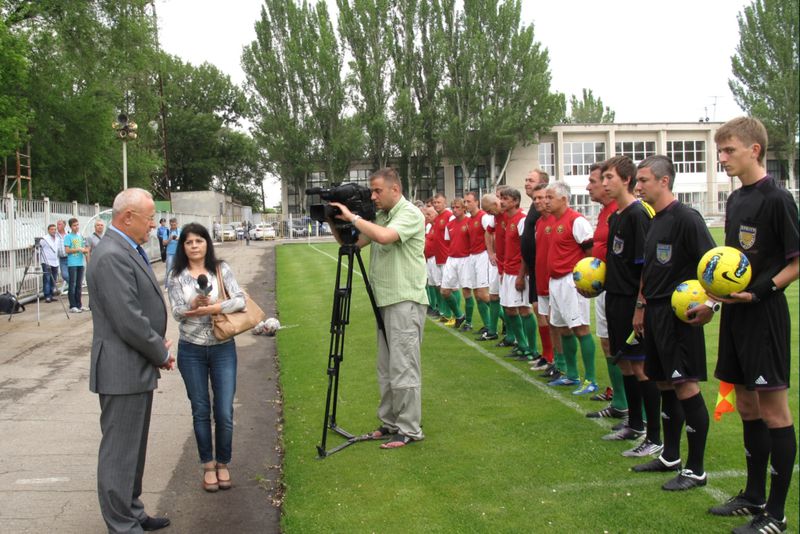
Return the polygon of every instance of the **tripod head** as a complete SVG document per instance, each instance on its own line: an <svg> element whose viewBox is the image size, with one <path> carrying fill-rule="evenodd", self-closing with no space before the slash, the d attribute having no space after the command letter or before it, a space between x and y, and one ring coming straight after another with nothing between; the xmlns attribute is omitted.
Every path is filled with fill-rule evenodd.
<svg viewBox="0 0 800 534"><path fill-rule="evenodd" d="M360 233L356 227L351 223L334 219L332 219L334 225L343 245L354 245L358 240Z"/></svg>

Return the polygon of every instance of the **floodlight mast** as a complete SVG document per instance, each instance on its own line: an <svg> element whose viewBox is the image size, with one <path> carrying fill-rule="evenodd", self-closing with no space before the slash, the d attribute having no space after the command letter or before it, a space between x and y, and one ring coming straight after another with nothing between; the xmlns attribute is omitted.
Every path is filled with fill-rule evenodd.
<svg viewBox="0 0 800 534"><path fill-rule="evenodd" d="M124 113L120 113L115 121L112 122L112 128L117 132L117 136L122 142L123 185L123 190L128 189L127 174L127 140L135 140L138 136L136 132L138 129L138 125L134 122L129 120L128 116Z"/></svg>

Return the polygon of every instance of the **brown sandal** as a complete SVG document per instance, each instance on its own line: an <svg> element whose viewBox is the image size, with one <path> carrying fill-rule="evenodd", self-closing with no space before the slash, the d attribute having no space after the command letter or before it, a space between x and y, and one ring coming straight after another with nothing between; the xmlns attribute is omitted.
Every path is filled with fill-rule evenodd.
<svg viewBox="0 0 800 534"><path fill-rule="evenodd" d="M217 478L217 482L210 483L205 480L205 474L209 472L214 472L216 476L216 467L204 467L203 480L202 482L203 488L206 492L217 492L220 488L219 480Z"/></svg>
<svg viewBox="0 0 800 534"><path fill-rule="evenodd" d="M226 464L216 464L216 470L218 482L218 487L222 490L227 490L231 488L232 484L229 470ZM220 470L228 471L228 478L223 480L220 476Z"/></svg>

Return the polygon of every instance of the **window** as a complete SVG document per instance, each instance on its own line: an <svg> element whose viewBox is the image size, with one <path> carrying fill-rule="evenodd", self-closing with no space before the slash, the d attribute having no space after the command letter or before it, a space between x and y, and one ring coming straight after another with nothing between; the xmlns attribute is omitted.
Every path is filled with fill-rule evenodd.
<svg viewBox="0 0 800 534"><path fill-rule="evenodd" d="M300 198L299 192L297 187L293 184L290 181L287 185L287 200L288 206L287 212L290 214L294 214L296 215L301 213Z"/></svg>
<svg viewBox="0 0 800 534"><path fill-rule="evenodd" d="M461 166L454 166L455 188L455 196L457 197L461 196L463 190L463 186L464 174Z"/></svg>
<svg viewBox="0 0 800 534"><path fill-rule="evenodd" d="M487 168L483 165L479 165L470 179L466 191L485 191L487 187ZM455 166L454 170L455 178L455 197L461 197L464 193L464 174L461 166Z"/></svg>
<svg viewBox="0 0 800 534"><path fill-rule="evenodd" d="M706 154L704 141L667 141L667 155L672 159L677 173L704 173L706 169Z"/></svg>
<svg viewBox="0 0 800 534"><path fill-rule="evenodd" d="M618 155L623 155L627 156L637 164L647 157L650 156L655 155L655 141L639 141L635 142L629 141L615 142L615 153Z"/></svg>
<svg viewBox="0 0 800 534"><path fill-rule="evenodd" d="M423 167L421 170L421 175L416 189L415 200L420 200L424 201L432 196L430 176L429 167Z"/></svg>
<svg viewBox="0 0 800 534"><path fill-rule="evenodd" d="M359 169L357 170L349 170L349 176L348 181L354 183L368 187L369 177L373 172L369 169Z"/></svg>
<svg viewBox="0 0 800 534"><path fill-rule="evenodd" d="M539 143L539 155L538 159L540 168L551 176L555 177L555 143Z"/></svg>
<svg viewBox="0 0 800 534"><path fill-rule="evenodd" d="M316 187L327 187L328 185L326 176L326 172L313 172L309 175L307 187L309 188Z"/></svg>
<svg viewBox="0 0 800 534"><path fill-rule="evenodd" d="M726 209L727 201L730 192L724 191L718 191L717 195L718 199L717 211L720 213L724 213Z"/></svg>
<svg viewBox="0 0 800 534"><path fill-rule="evenodd" d="M574 209L580 213L590 221L594 220L599 212L601 204L593 202L588 194L572 194L570 198L570 207Z"/></svg>
<svg viewBox="0 0 800 534"><path fill-rule="evenodd" d="M564 176L584 176L589 174L589 170L591 165L605 160L605 142L570 142L564 144Z"/></svg>
<svg viewBox="0 0 800 534"><path fill-rule="evenodd" d="M696 191L694 192L681 192L677 193L678 200L682 203L691 207L703 213L704 209L705 193Z"/></svg>
<svg viewBox="0 0 800 534"><path fill-rule="evenodd" d="M444 179L444 169L443 165L436 168L436 192L444 194L445 190Z"/></svg>

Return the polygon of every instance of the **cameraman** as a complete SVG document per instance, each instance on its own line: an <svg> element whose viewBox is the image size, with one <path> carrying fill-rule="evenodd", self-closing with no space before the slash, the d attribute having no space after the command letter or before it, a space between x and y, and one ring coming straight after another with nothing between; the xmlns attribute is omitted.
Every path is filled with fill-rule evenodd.
<svg viewBox="0 0 800 534"><path fill-rule="evenodd" d="M370 176L371 198L378 211L375 223L368 221L353 213L343 203L329 202L342 212L335 218L351 223L360 234L356 245L361 248L372 242L369 273L376 302L384 324L386 336L378 335L377 371L380 394L378 415L382 425L368 436L374 439L392 436L381 448L394 449L424 438L421 428L421 377L420 350L428 301L425 289L427 275L424 254L424 219L420 211L402 195L402 186L397 172L390 168L382 168ZM341 245L342 241L336 224L331 224L334 236Z"/></svg>

